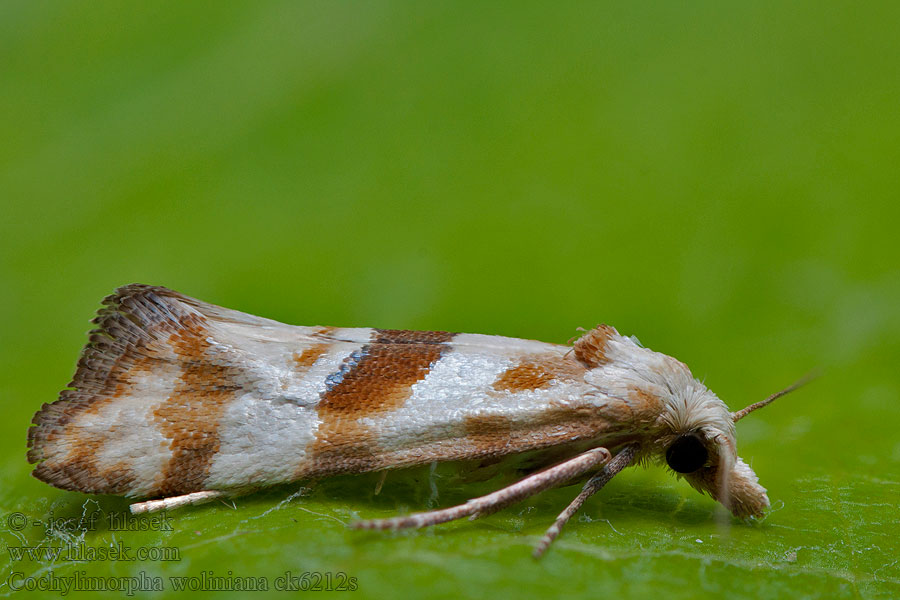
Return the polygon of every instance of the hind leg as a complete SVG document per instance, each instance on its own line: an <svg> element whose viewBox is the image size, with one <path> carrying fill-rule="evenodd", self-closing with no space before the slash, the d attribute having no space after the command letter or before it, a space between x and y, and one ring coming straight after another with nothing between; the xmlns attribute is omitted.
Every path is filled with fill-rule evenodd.
<svg viewBox="0 0 900 600"><path fill-rule="evenodd" d="M132 514L138 514L172 509L187 505L195 505L204 503L227 496L226 492L212 491L205 491L195 492L183 495L130 504L130 510Z"/></svg>

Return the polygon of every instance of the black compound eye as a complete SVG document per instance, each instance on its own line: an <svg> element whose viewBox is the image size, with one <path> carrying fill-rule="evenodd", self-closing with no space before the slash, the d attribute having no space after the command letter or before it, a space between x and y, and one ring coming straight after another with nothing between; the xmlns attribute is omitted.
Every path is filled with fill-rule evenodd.
<svg viewBox="0 0 900 600"><path fill-rule="evenodd" d="M708 458L708 452L699 434L695 433L690 433L679 436L669 447L666 452L666 460L669 466L676 472L685 474L694 472L703 467Z"/></svg>

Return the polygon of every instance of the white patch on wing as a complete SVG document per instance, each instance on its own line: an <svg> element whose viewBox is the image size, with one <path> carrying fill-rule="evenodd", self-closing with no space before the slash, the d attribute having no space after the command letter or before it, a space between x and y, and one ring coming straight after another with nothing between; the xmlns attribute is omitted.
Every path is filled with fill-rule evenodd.
<svg viewBox="0 0 900 600"><path fill-rule="evenodd" d="M153 411L174 393L176 383L181 374L181 365L160 361L151 372L133 375L128 393L101 405L97 415L87 411L80 413L78 421L72 426L87 431L90 437L98 437L107 441L99 447L96 458L100 469L110 468L124 461L135 476L133 495L144 495L151 492L172 456L169 444L154 421Z"/></svg>
<svg viewBox="0 0 900 600"><path fill-rule="evenodd" d="M295 351L300 352L305 348L324 341L311 335L322 328L284 325L262 327L230 322L208 321L207 326L209 333L207 340L219 347L217 352L224 352L255 361L260 361L273 365L284 365Z"/></svg>
<svg viewBox="0 0 900 600"><path fill-rule="evenodd" d="M454 336L449 344L462 353L473 353L520 357L524 355L556 352L563 354L571 349L567 347L539 341L491 335L462 333Z"/></svg>
<svg viewBox="0 0 900 600"><path fill-rule="evenodd" d="M314 407L301 406L281 398L261 398L252 393L246 393L231 403L220 421L219 430L220 448L212 463L206 485L210 489L221 489L250 485L263 485L291 481L298 465L305 458L307 445L314 439L319 420Z"/></svg>
<svg viewBox="0 0 900 600"><path fill-rule="evenodd" d="M334 342L307 370L299 370L293 359L294 353L303 351L304 347L284 344L281 353L270 352L269 358L276 362L262 362L257 354L248 369L248 379L239 382L245 390L229 405L219 423L220 450L213 459L206 485L211 490L243 485L264 485L292 480L300 464L307 458L307 446L313 442L320 423L316 408L321 394L325 392L328 377L339 371L346 358L362 348L364 344Z"/></svg>
<svg viewBox="0 0 900 600"><path fill-rule="evenodd" d="M503 345L503 352L494 351L480 339L476 345L467 340L458 347L454 338L453 348L434 364L425 378L412 386L410 396L401 407L384 414L361 419L361 423L378 432L380 447L387 450L396 450L413 445L442 440L451 441L466 435L465 424L468 417L502 416L526 424L534 414L550 408L551 402L566 403L575 402L584 395L587 386L582 382L559 383L549 388L516 392L494 390L493 385L500 375L517 364L531 352L544 356L550 351L565 353L565 347L528 341L524 344ZM492 336L476 336L482 338L496 338Z"/></svg>
<svg viewBox="0 0 900 600"><path fill-rule="evenodd" d="M372 328L332 328L324 337L325 341L331 340L364 344L368 343L372 340L375 330Z"/></svg>
<svg viewBox="0 0 900 600"><path fill-rule="evenodd" d="M411 388L411 395L402 406L385 414L362 419L361 422L378 432L380 445L388 450L428 441L457 437L463 434L464 419L478 410L496 412L504 411L501 398L492 398L487 392L491 385L501 373L515 363L512 358L484 353L467 353L450 351L434 364L425 379L414 384Z"/></svg>
<svg viewBox="0 0 900 600"><path fill-rule="evenodd" d="M320 394L324 393L328 376L340 370L344 359L361 348L371 338L373 330L369 328L333 329L324 337L313 335L322 331L322 327L303 327L278 324L278 327L261 328L231 322L211 324L208 340L212 344L207 353L210 359L224 365L232 365L248 372L248 391L252 390L261 398L284 398L298 405L313 405L317 403ZM311 365L303 375L294 358L305 350L328 343L331 347Z"/></svg>

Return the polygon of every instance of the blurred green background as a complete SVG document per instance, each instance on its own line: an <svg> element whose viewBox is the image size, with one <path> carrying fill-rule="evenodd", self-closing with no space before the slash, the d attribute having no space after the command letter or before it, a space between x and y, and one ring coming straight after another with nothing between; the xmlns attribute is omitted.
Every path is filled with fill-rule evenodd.
<svg viewBox="0 0 900 600"><path fill-rule="evenodd" d="M211 2L26 2L0 3L0 365L3 549L28 543L178 547L181 560L168 562L0 559L0 595L10 594L9 576L184 576L264 576L341 571L358 579L357 597L521 597L727 594L731 597L896 597L900 592L896 507L900 484L900 310L897 191L900 186L900 4L892 2L619 3ZM627 471L587 505L541 562L531 561L530 547L578 488L556 489L486 519L397 534L350 533L342 525L354 517L387 516L428 506L458 502L503 483L461 484L444 468L391 474L381 495L373 496L377 475L331 480L288 502L297 484L240 500L172 513L174 532L79 531L48 535L37 525L13 532L6 516L19 510L32 521L125 509L126 501L59 491L31 478L24 453L31 414L69 381L91 317L104 294L133 281L166 285L197 298L296 324L436 329L500 334L563 343L583 327L605 322L686 363L734 409L758 400L817 366L826 369L822 379L739 425L740 450L768 488L774 509L763 523L751 526L721 518L713 503L659 469Z"/></svg>

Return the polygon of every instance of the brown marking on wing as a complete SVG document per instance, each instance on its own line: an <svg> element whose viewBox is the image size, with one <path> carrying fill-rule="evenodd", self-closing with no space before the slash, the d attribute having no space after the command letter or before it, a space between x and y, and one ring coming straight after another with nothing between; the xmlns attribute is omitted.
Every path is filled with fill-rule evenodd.
<svg viewBox="0 0 900 600"><path fill-rule="evenodd" d="M213 458L220 448L218 432L219 421L239 386L235 382L239 372L235 367L213 363L207 354L210 344L207 340L208 333L200 318L192 316L182 322L183 328L171 336L169 342L183 362L183 370L172 395L154 410L154 420L164 437L168 439L172 456L159 478L156 493L162 496L171 496L202 490Z"/></svg>
<svg viewBox="0 0 900 600"><path fill-rule="evenodd" d="M50 474L48 482L63 489L83 491L90 493L117 494L127 493L136 478L125 461L120 461L112 465L104 466L97 457L107 440L100 436L72 427L66 434L64 444L69 449L65 461L57 465ZM39 470L44 463L37 466Z"/></svg>
<svg viewBox="0 0 900 600"><path fill-rule="evenodd" d="M449 347L446 343L455 335L447 332L392 330L374 330L372 342L346 358L340 371L328 377L328 390L322 395L317 408L320 421L315 440L310 447L310 459L301 466L298 476L315 476L340 472L359 472L384 468L384 459L375 446L376 435L366 426L359 423L359 419L385 413L402 406L411 393L411 386L425 378L432 366Z"/></svg>
<svg viewBox="0 0 900 600"><path fill-rule="evenodd" d="M123 460L101 470L101 474L106 480L109 489L114 490L108 493L117 494L124 494L133 487L137 477L127 461Z"/></svg>
<svg viewBox="0 0 900 600"><path fill-rule="evenodd" d="M491 386L498 391L508 391L514 393L523 391L527 391L549 387L554 379L553 375L534 363L526 361L501 373Z"/></svg>
<svg viewBox="0 0 900 600"><path fill-rule="evenodd" d="M320 338L330 339L332 334L336 329L335 327L327 326L317 326L313 328L315 330L311 335L315 337Z"/></svg>
<svg viewBox="0 0 900 600"><path fill-rule="evenodd" d="M378 456L381 463L392 468L408 467L432 462L497 458L524 452L541 451L540 461L528 468L547 466L599 445L601 438L604 447L614 450L628 443L639 442L644 434L640 431L634 432L623 424L631 424L631 411L622 401L615 401L616 405L600 409L586 405L576 406L553 404L526 419L507 420L496 415L475 416L469 424L470 429L461 430L459 437L429 441L424 443L384 451Z"/></svg>
<svg viewBox="0 0 900 600"><path fill-rule="evenodd" d="M581 336L574 344L574 353L578 359L590 368L594 368L599 366L608 362L607 351L607 344L610 338L617 334L616 330L610 326L602 324Z"/></svg>
<svg viewBox="0 0 900 600"><path fill-rule="evenodd" d="M653 421L661 414L663 403L661 399L656 395L638 386L633 386L628 389L627 400L627 406L633 411L634 419L641 422L646 421Z"/></svg>
<svg viewBox="0 0 900 600"><path fill-rule="evenodd" d="M375 329L373 343L380 344L445 344L453 339L455 333L443 331L390 330L388 329Z"/></svg>
<svg viewBox="0 0 900 600"><path fill-rule="evenodd" d="M293 360L297 369L304 373L307 370L324 354L330 349L331 344L327 343L321 343L310 346L299 353L293 352Z"/></svg>
<svg viewBox="0 0 900 600"><path fill-rule="evenodd" d="M609 430L613 422L587 407L576 408L559 405L552 406L536 414L526 422L514 422L494 416L477 417L471 425L467 418L466 425L467 436L463 441L474 445L478 456L497 456L565 443L569 443L596 436Z"/></svg>
<svg viewBox="0 0 900 600"><path fill-rule="evenodd" d="M535 357L528 357L517 365L501 373L492 385L494 390L514 393L551 387L554 381L568 381L583 375L585 370L581 364L574 360L555 355L547 355Z"/></svg>
<svg viewBox="0 0 900 600"><path fill-rule="evenodd" d="M308 447L308 457L300 466L295 474L295 478L311 478L341 473L357 473L378 470L391 465L385 462L385 457L377 452L375 446L376 435L366 426L347 420L322 421L316 433L316 438Z"/></svg>
<svg viewBox="0 0 900 600"><path fill-rule="evenodd" d="M294 352L292 356L294 364L299 374L303 374L311 368L319 358L328 352L333 346L334 341L326 341L313 344L299 352ZM330 334L336 329L333 327L328 327L318 326L311 335L316 338L323 339L329 339Z"/></svg>
<svg viewBox="0 0 900 600"><path fill-rule="evenodd" d="M509 417L501 415L473 415L465 418L464 425L466 440L476 448L478 453L496 454L497 448L502 447L509 442L513 429L513 423Z"/></svg>
<svg viewBox="0 0 900 600"><path fill-rule="evenodd" d="M95 436L83 435L73 427L67 433L65 442L69 449L67 459L56 474L62 481L66 481L67 485L64 489L78 490L82 489L89 490L106 489L106 483L99 470L96 458L98 453L102 447L102 441Z"/></svg>
<svg viewBox="0 0 900 600"><path fill-rule="evenodd" d="M346 372L333 375L330 379L335 382L322 397L318 405L319 416L326 422L332 417L357 418L391 410L400 406L410 394L412 385L425 378L434 363L448 347L445 343L454 335L446 332L375 330L373 342L345 360Z"/></svg>
<svg viewBox="0 0 900 600"><path fill-rule="evenodd" d="M514 421L495 415L474 417L467 421L466 437L456 446L469 452L473 446L478 456L499 456L545 448L559 447L559 451L549 452L545 458L552 464L555 456L562 460L572 452L576 453L596 446L596 438L603 437L605 445L611 449L626 443L640 441L647 431L655 427L658 410L650 405L636 406L629 400L611 399L601 407L586 404L574 405L553 402L526 420ZM448 460L473 458L473 456L449 456L439 459L430 456L430 460Z"/></svg>

